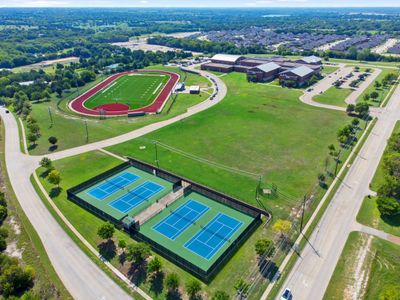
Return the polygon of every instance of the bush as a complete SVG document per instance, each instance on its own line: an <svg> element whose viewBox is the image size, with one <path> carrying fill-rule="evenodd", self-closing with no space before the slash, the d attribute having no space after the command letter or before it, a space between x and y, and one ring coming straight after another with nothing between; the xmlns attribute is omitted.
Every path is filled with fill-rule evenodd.
<svg viewBox="0 0 400 300"><path fill-rule="evenodd" d="M33 286L34 277L35 277L34 271L31 267L21 268L18 264L18 260L14 258L7 257L6 255L0 255L0 267L1 271L0 280L0 291L5 298L15 295L19 295Z"/></svg>
<svg viewBox="0 0 400 300"><path fill-rule="evenodd" d="M226 292L222 291L218 291L212 296L211 300L229 300L230 298L228 294Z"/></svg>
<svg viewBox="0 0 400 300"><path fill-rule="evenodd" d="M0 250L1 252L5 250L6 250L7 246L6 239L4 237L0 237Z"/></svg>
<svg viewBox="0 0 400 300"><path fill-rule="evenodd" d="M177 290L179 287L180 282L179 277L176 273L171 273L166 276L165 283L168 290Z"/></svg>
<svg viewBox="0 0 400 300"><path fill-rule="evenodd" d="M4 206L0 206L0 223L4 221L7 216L8 212L7 209L8 208Z"/></svg>
<svg viewBox="0 0 400 300"><path fill-rule="evenodd" d="M273 243L271 240L265 239L261 239L257 241L255 245L255 250L257 254L257 255L262 256L271 257L274 251L273 247ZM269 250L268 253L267 252L266 254L267 250Z"/></svg>
<svg viewBox="0 0 400 300"><path fill-rule="evenodd" d="M57 144L58 140L56 137L52 136L51 135L48 139L49 143L53 145Z"/></svg>
<svg viewBox="0 0 400 300"><path fill-rule="evenodd" d="M201 283L197 280L195 279L191 279L186 285L186 291L190 298L194 298L200 293L202 286L201 288Z"/></svg>
<svg viewBox="0 0 400 300"><path fill-rule="evenodd" d="M400 300L400 285L385 285L380 295L380 300Z"/></svg>

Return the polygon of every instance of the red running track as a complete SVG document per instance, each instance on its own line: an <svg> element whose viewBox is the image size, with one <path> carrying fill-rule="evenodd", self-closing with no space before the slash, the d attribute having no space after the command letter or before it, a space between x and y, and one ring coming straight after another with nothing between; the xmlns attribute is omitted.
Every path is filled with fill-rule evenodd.
<svg viewBox="0 0 400 300"><path fill-rule="evenodd" d="M178 74L166 71L152 70L140 70L136 71L129 71L115 74L109 77L94 87L83 94L79 96L70 102L69 107L74 111L81 114L93 116L99 116L101 110L106 110L106 111L106 116L118 116L125 115L131 113L159 113L162 109L167 101L173 89L180 78ZM127 109L123 110L115 110L115 106L111 106L109 111L106 109L108 105L103 105L94 109L85 108L84 104L88 99L120 77L125 75L139 72L152 72L165 74L170 76L169 80L153 102L147 106L138 109L132 110Z"/></svg>

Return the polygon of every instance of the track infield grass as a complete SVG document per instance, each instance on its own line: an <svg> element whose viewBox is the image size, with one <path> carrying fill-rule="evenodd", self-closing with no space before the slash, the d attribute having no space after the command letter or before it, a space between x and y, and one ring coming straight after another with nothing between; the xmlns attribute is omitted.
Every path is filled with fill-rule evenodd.
<svg viewBox="0 0 400 300"><path fill-rule="evenodd" d="M156 73L152 74L140 73L134 73L132 74L124 75L120 77L91 97L85 101L84 106L90 109L92 109L105 104L109 104L118 103L128 105L130 110L145 107L151 104L162 90L170 77L165 74Z"/></svg>
<svg viewBox="0 0 400 300"><path fill-rule="evenodd" d="M341 107L346 107L347 105L346 101L345 103L346 98L354 91L352 89L344 88L330 87L330 88L323 93L324 94L316 95L313 99L314 101L325 104L333 105Z"/></svg>
<svg viewBox="0 0 400 300"><path fill-rule="evenodd" d="M119 165L121 161L99 151L95 151L60 160L54 162L55 168L60 171L62 178L61 186L62 190L60 194L53 194L53 201L71 223L85 238L91 245L97 248L103 241L97 235L98 227L105 222L85 209L68 200L66 190L101 173L106 171L115 166ZM234 297L235 291L233 284L255 266L258 262L254 248L256 241L262 238L271 238L274 236L271 230L261 225L256 230L238 250L235 254L208 285L203 285L203 289L208 295L212 295L218 290L226 291L231 297ZM111 263L125 274L136 284L147 292L155 299L165 299L167 292L166 288L162 286L156 290L152 286L150 280L146 280L126 262L121 264L118 254L116 254L108 258ZM184 293L183 287L193 276L162 257L160 257L163 266L162 269L165 276L170 273L174 272L178 274L181 284L181 289ZM47 180L40 176L45 171L40 167L36 172L39 177L41 182L50 195L54 192L54 186L50 185ZM136 243L127 234L122 231L116 230L113 240L116 245L118 240L123 239L130 243ZM267 280L255 287L254 299L258 299L263 292L267 284ZM277 263L285 258L282 256L278 258Z"/></svg>
<svg viewBox="0 0 400 300"><path fill-rule="evenodd" d="M365 287L360 291L365 295L361 298L368 300L372 300L379 299L381 293L386 285L398 285L400 278L400 246L378 238L372 237L371 247L368 252L362 267L362 270L368 274L368 280ZM324 296L324 300L329 300L351 298L352 289L357 284L354 278L355 268L360 257L358 253L361 247L365 244L365 240L369 237L366 233L352 232L349 236L344 249L339 260Z"/></svg>

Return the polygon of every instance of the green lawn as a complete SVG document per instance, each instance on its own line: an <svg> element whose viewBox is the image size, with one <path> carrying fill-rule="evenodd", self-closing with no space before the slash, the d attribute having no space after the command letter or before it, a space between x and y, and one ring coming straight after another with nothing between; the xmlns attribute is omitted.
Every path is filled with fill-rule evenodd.
<svg viewBox="0 0 400 300"><path fill-rule="evenodd" d="M363 268L368 274L369 278L365 289L363 289L364 295L363 299L370 300L379 299L381 293L386 285L398 285L400 278L400 247L392 243L373 237L370 250L367 255ZM352 232L349 237L324 296L324 299L341 299L350 298L347 293L349 287L353 287L355 283L353 277L358 251L365 245L365 241L368 237L368 235L356 232Z"/></svg>
<svg viewBox="0 0 400 300"><path fill-rule="evenodd" d="M316 180L317 174L323 170L323 164L327 154L327 146L331 143L335 143L337 129L350 120L345 113L308 106L300 102L301 91L272 86L248 83L244 74L232 73L222 77L228 87L228 95L222 102L213 108L150 134L144 137L111 147L107 149L122 155L133 156L151 163L155 161L154 145L152 139L186 152L182 155L158 145L158 159L161 167L244 200L255 205L254 194L258 178L243 175L234 170L241 170L263 175L263 182L276 184L279 190L291 196L286 200L265 200L264 204L275 212L287 211L297 202ZM235 168L232 172L197 160L200 158ZM139 146L146 146L145 150L139 150ZM187 152L196 157L188 156Z"/></svg>
<svg viewBox="0 0 400 300"><path fill-rule="evenodd" d="M102 241L97 235L97 229L105 221L103 221L83 208L75 204L67 199L66 190L84 181L121 163L120 161L99 151L95 151L68 158L54 162L54 166L60 171L62 177L62 181L61 185L62 189L61 193L53 198L54 202L72 224L93 246L97 247ZM257 261L256 255L254 249L254 245L257 240L261 238L272 238L272 232L263 226L259 226L259 228L254 232L243 246L242 245L232 258L219 272L209 285L203 285L203 289L207 295L211 295L218 290L225 290L232 298L235 293L233 286L235 281L244 276L256 265ZM165 299L165 288L162 288L161 293L157 294L151 287L150 282L145 280L132 270L128 263L121 265L119 261L118 255L113 256L109 256L109 258L112 264L126 274L130 278L155 299ZM176 272L179 276L182 287L192 276L172 263L162 257L163 270L165 275L172 272ZM256 286L253 299L259 299L267 284L267 280L263 280L262 283ZM114 240L124 239L130 243L136 242L122 231L116 231ZM53 188L44 178L39 178L49 193ZM44 169L38 169L37 174L41 174ZM282 260L283 256L278 259Z"/></svg>
<svg viewBox="0 0 400 300"><path fill-rule="evenodd" d="M361 208L357 216L357 221L362 224L378 229L393 235L400 236L400 215L392 217L384 217L382 218L378 209L376 201L378 199L375 197L370 197L372 198L365 197Z"/></svg>
<svg viewBox="0 0 400 300"><path fill-rule="evenodd" d="M352 89L344 88L331 87L323 93L314 97L313 100L320 103L339 106L342 107L346 107L347 105L345 101L345 100L353 91Z"/></svg>
<svg viewBox="0 0 400 300"><path fill-rule="evenodd" d="M388 89L381 89L383 88L376 89L373 82L369 87L364 90L357 100L357 102L362 101L364 101L364 95L366 94L370 94L374 91L378 91L379 97L375 100L370 99L368 102L371 106L379 106L388 94L390 90L391 86L390 85ZM387 74L392 73L397 73L397 71L392 69L388 69L382 68L382 72L378 75L375 81L381 82L381 81Z"/></svg>
<svg viewBox="0 0 400 300"><path fill-rule="evenodd" d="M167 75L158 73L152 74L137 73L123 76L114 81L87 100L84 104L87 108L92 109L101 105L113 103L121 103L129 106L129 109L135 109L147 106L153 102L164 87L170 77Z"/></svg>
<svg viewBox="0 0 400 300"><path fill-rule="evenodd" d="M338 70L339 68L340 67L332 66L323 66L323 70L322 68L321 74L330 74Z"/></svg>
<svg viewBox="0 0 400 300"><path fill-rule="evenodd" d="M172 98L168 101L162 113L157 115L151 115L134 118L119 117L121 118L111 118L104 120L100 120L96 118L86 118L70 112L67 106L68 101L76 97L77 93L75 92L70 95L66 95L59 103L56 97L49 102L35 103L32 104L32 115L37 121L40 127L42 136L38 141L36 146L30 146L30 154L35 155L49 153L49 149L50 145L47 140L51 136L56 136L59 140L57 150L61 150L82 145L87 143L86 136L85 122L87 122L89 135L89 143L119 135L152 123L170 118L184 112L190 107L204 100L210 95L203 91L200 95L180 94L173 104ZM203 87L206 87L211 85L206 78L193 74L187 73L187 76L177 68L155 66L152 68L171 71L179 73L188 85L197 84ZM86 86L81 92L91 87L105 78L101 77L96 81ZM50 121L49 108L53 119L53 126L50 126Z"/></svg>

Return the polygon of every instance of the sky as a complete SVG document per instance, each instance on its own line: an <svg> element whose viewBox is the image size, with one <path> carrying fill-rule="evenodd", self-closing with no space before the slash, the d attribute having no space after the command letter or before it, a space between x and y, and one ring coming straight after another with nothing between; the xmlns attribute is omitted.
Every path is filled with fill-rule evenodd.
<svg viewBox="0 0 400 300"><path fill-rule="evenodd" d="M335 1L329 0L117 0L65 0L0 0L0 7L256 7L318 7L378 7L400 7L400 0L336 0Z"/></svg>

